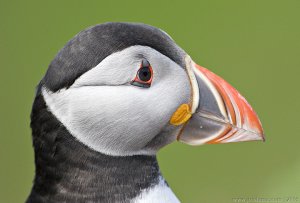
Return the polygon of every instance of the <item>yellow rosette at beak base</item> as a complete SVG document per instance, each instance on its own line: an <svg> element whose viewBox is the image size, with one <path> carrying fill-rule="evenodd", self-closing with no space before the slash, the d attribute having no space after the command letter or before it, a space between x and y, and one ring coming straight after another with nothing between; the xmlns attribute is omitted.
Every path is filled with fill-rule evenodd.
<svg viewBox="0 0 300 203"><path fill-rule="evenodd" d="M190 110L190 106L187 104L182 104L173 114L170 120L170 123L173 125L177 126L185 123L191 118L192 114Z"/></svg>

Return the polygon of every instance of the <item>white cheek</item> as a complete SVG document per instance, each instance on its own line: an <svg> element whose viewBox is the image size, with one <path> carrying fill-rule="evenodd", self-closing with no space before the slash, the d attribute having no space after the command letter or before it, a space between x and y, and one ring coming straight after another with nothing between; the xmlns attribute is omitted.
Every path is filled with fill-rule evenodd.
<svg viewBox="0 0 300 203"><path fill-rule="evenodd" d="M172 114L180 104L186 102L184 98L189 98L184 91L176 91L172 88L166 88L162 89L158 85L152 89L143 89L131 86L109 86L89 87L75 88L61 91L58 93L51 93L43 89L43 94L46 102L51 111L77 139L93 149L107 154L120 155L135 153L142 148L167 125ZM177 89L185 89L185 85L178 83ZM176 95L181 93L180 98Z"/></svg>
<svg viewBox="0 0 300 203"><path fill-rule="evenodd" d="M106 154L122 156L122 155L145 154L153 154L153 151L144 151L143 148L160 132L169 124L170 118L177 108L183 103L187 103L190 95L190 88L188 76L184 70L165 56L159 59L159 64L153 59L160 56L156 53L152 53L149 57L154 66L160 66L160 68L155 70L155 74L153 85L149 88L142 88L130 85L115 85L91 86L87 84L91 78L96 83L96 78L101 76L100 70L93 69L85 74L72 86L68 89L64 89L54 93L43 88L42 93L49 109L57 118L67 128L69 132L81 142L95 150Z"/></svg>

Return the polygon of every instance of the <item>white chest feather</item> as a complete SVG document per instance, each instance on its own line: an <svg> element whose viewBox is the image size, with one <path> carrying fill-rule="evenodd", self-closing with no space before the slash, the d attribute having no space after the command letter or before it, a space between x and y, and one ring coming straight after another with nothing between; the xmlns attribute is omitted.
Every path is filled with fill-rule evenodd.
<svg viewBox="0 0 300 203"><path fill-rule="evenodd" d="M132 200L132 203L180 203L180 202L172 191L166 184L163 178L161 178L158 184L150 188L143 190L141 194Z"/></svg>

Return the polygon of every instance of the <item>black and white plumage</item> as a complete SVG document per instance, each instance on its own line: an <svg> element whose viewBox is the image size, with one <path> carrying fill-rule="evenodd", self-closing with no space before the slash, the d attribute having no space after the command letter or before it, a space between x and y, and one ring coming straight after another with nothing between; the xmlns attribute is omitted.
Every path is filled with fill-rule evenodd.
<svg viewBox="0 0 300 203"><path fill-rule="evenodd" d="M177 139L190 144L201 144L211 142L229 142L262 139L262 130L258 119L247 111L239 110L248 105L234 97L237 93L230 89L221 90L215 82L215 78L196 66L189 56L164 32L149 25L129 23L106 23L89 28L81 32L68 42L51 63L45 76L38 86L31 116L31 123L35 155L36 173L32 190L27 202L179 202L161 175L155 156L158 150ZM135 85L133 81L140 69L144 62L151 70L151 80L149 85ZM181 116L179 108L183 104L188 104L187 116ZM229 98L233 107L229 107L224 93L231 95ZM172 122L172 118L180 118L178 123ZM228 125L238 127L229 130ZM179 111L179 116L174 113Z"/></svg>

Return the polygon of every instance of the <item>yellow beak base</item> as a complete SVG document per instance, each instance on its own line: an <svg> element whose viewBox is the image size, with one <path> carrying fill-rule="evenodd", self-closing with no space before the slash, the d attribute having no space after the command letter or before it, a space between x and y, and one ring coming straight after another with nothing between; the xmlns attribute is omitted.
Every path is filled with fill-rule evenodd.
<svg viewBox="0 0 300 203"><path fill-rule="evenodd" d="M182 104L173 114L170 120L170 123L173 125L177 126L185 123L191 118L192 114L190 110L190 106L187 104Z"/></svg>

